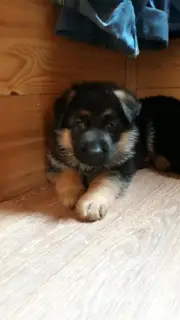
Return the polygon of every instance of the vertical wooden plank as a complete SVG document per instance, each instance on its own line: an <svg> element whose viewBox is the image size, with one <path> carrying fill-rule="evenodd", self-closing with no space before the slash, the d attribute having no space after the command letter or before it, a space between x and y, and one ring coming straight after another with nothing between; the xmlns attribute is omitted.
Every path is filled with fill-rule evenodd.
<svg viewBox="0 0 180 320"><path fill-rule="evenodd" d="M170 42L168 49L162 51L154 52L142 52L138 59L137 74L137 83L138 89L157 88L175 88L180 87L180 46L180 39L171 41Z"/></svg>
<svg viewBox="0 0 180 320"><path fill-rule="evenodd" d="M42 108L48 108L52 103L54 97L50 96L39 96L33 95L31 96L22 96L0 97L0 155L0 200L6 200L18 194L31 189L35 187L40 186L46 183L44 160L44 137Z"/></svg>
<svg viewBox="0 0 180 320"><path fill-rule="evenodd" d="M137 60L135 59L127 58L126 61L126 88L131 91L135 93L136 95L137 87Z"/></svg>

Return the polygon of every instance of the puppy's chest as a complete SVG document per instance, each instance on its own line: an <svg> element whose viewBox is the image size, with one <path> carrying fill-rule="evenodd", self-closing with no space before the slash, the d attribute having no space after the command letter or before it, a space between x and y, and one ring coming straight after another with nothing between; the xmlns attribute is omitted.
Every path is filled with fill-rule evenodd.
<svg viewBox="0 0 180 320"><path fill-rule="evenodd" d="M83 169L82 171L80 167L78 168L68 165L62 161L61 161L55 157L55 155L49 152L46 153L46 157L47 173L50 174L58 174L66 170L71 169L77 171L81 178L85 186L88 187L88 186L93 179L94 178L99 174L103 172L103 170L102 169L98 169L92 168L92 170L90 172Z"/></svg>

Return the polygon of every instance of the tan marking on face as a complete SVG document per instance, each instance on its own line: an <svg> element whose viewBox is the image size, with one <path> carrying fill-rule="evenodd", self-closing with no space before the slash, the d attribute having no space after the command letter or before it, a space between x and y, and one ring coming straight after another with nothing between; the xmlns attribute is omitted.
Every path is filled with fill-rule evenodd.
<svg viewBox="0 0 180 320"><path fill-rule="evenodd" d="M80 111L79 115L82 116L80 115L85 116L90 116L91 114L91 112L87 110L80 110Z"/></svg>
<svg viewBox="0 0 180 320"><path fill-rule="evenodd" d="M85 188L77 171L76 171L72 169L67 169L57 175L55 178L56 191L61 204L69 208L73 208L76 204L79 199L83 194L85 192Z"/></svg>
<svg viewBox="0 0 180 320"><path fill-rule="evenodd" d="M117 144L117 149L119 153L124 153L126 151L127 147L127 146L129 143L131 131L125 131L127 132L123 132L120 136L120 138Z"/></svg>
<svg viewBox="0 0 180 320"><path fill-rule="evenodd" d="M63 146L66 149L72 149L72 143L71 134L71 130L69 129L64 129L60 130L57 134L58 134L57 140L59 145Z"/></svg>
<svg viewBox="0 0 180 320"><path fill-rule="evenodd" d="M114 177L109 177L108 174L102 174L98 176L91 182L87 192L85 193L83 197L81 197L76 206L76 210L81 219L85 220L94 221L102 219L106 214L110 206L115 200L118 195L121 188L120 187L120 182L118 178Z"/></svg>

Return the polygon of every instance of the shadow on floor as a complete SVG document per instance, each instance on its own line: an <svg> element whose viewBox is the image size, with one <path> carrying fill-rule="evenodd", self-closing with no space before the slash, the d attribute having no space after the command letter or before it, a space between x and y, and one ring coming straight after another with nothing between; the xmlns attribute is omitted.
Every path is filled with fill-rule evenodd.
<svg viewBox="0 0 180 320"><path fill-rule="evenodd" d="M20 195L12 199L13 200L6 201L0 204L0 216L5 214L12 215L25 215L23 216L31 215L29 216L36 215L42 215L46 216L51 220L78 220L78 217L76 215L75 210L71 210L64 207L60 205L53 186L48 186L50 187L45 187L40 189L36 189L28 192L22 195Z"/></svg>

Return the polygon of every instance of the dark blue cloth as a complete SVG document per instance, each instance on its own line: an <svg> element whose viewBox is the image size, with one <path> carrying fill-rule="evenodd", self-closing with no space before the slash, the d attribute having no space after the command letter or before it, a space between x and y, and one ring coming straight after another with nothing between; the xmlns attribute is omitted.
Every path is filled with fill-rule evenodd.
<svg viewBox="0 0 180 320"><path fill-rule="evenodd" d="M152 49L167 48L170 34L174 35L179 32L180 36L180 0L131 0L50 0L63 6L56 26L56 34L77 41L85 42L121 51L128 55L137 56L141 48Z"/></svg>
<svg viewBox="0 0 180 320"><path fill-rule="evenodd" d="M175 37L180 37L180 0L173 0L171 1L170 16L169 26L170 32L170 36Z"/></svg>

